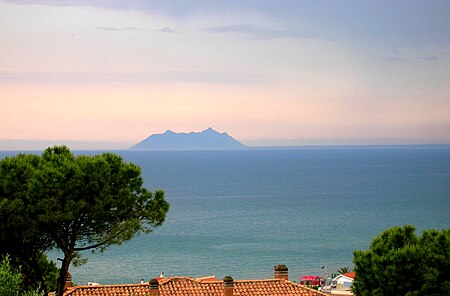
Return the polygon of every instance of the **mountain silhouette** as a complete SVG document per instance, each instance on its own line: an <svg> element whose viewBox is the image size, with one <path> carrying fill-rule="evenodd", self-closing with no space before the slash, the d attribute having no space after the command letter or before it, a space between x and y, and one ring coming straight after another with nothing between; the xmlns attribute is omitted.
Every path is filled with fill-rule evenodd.
<svg viewBox="0 0 450 296"><path fill-rule="evenodd" d="M209 128L201 132L177 133L168 130L162 134L154 134L142 141L130 147L130 149L137 150L214 150L237 149L243 149L247 147L245 146L226 133L220 133L211 128Z"/></svg>

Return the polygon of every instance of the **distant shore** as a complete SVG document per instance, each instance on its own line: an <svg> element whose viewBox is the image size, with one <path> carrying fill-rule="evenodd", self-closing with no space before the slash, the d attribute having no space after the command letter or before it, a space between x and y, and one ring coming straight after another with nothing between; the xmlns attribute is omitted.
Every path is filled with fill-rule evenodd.
<svg viewBox="0 0 450 296"><path fill-rule="evenodd" d="M13 140L0 140L0 151L42 151L49 147L56 145L68 145L72 150L103 151L114 151L129 150L130 145L121 143L99 142L58 141L43 141L35 140L31 141ZM450 149L450 144L382 144L360 145L341 145L308 145L276 146L246 146L245 148L235 149L159 149L137 150L140 151L183 151L181 150L194 151L223 150L231 150L266 149L372 149L381 148L385 149L392 148L396 149L401 148L405 148Z"/></svg>

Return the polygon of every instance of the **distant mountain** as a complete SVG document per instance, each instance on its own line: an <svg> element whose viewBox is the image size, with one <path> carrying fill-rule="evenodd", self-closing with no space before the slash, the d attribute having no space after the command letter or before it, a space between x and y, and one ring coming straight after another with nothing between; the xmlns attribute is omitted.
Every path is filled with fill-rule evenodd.
<svg viewBox="0 0 450 296"><path fill-rule="evenodd" d="M245 146L230 136L226 133L220 133L209 127L208 129L201 132L181 133L175 133L169 130L162 134L154 134L142 141L134 145L129 149L140 150L211 150L216 149L220 150L225 149L242 149L247 147Z"/></svg>

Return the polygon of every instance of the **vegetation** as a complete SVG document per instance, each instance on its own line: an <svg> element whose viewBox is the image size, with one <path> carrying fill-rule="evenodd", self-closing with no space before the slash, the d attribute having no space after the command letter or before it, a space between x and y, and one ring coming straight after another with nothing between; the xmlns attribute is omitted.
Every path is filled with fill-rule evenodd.
<svg viewBox="0 0 450 296"><path fill-rule="evenodd" d="M0 227L0 240L3 242L12 241L1 253L8 251L21 262L30 261L31 277L35 283L44 284L42 265L34 264L40 261L44 252L52 248L58 248L64 254L57 282L57 295L62 295L70 264L79 258L79 252L86 250L104 250L110 245L119 244L132 238L135 234L151 232L153 228L162 224L170 205L165 200L163 191L151 192L144 188L140 168L133 164L124 162L119 156L109 153L92 156L82 155L75 157L66 146L56 146L45 150L41 156L29 155L21 155L0 160L0 215L9 219L2 219ZM16 247L19 252L12 252Z"/></svg>
<svg viewBox="0 0 450 296"><path fill-rule="evenodd" d="M372 241L368 251L354 251L354 260L356 276L352 288L355 295L450 295L450 229L424 231L421 237L417 237L413 226L406 225L402 227L394 227L383 232Z"/></svg>
<svg viewBox="0 0 450 296"><path fill-rule="evenodd" d="M5 257L8 253L10 257L9 263L17 269L21 267L20 269L24 276L24 285L34 288L40 287L45 292L56 289L56 282L58 270L55 264L48 260L44 252L53 247L54 243L48 235L42 231L37 219L36 214L35 201L31 200L30 187L40 163L40 158L35 155L19 155L16 157L10 158L6 158L0 161L0 215L2 218L0 222L0 257Z"/></svg>
<svg viewBox="0 0 450 296"><path fill-rule="evenodd" d="M43 292L39 292L38 289L26 291L22 283L23 281L22 275L20 271L14 271L12 265L11 267L10 261L8 255L2 260L0 262L0 296L10 296L14 295L19 296L43 296L44 294Z"/></svg>
<svg viewBox="0 0 450 296"><path fill-rule="evenodd" d="M347 273L351 272L351 269L349 267L345 266L340 268L337 271L337 273L333 273L331 274L331 278L333 279L338 276L338 275Z"/></svg>
<svg viewBox="0 0 450 296"><path fill-rule="evenodd" d="M337 270L338 274L343 274L351 272L351 269L349 267L343 266L345 267L342 267Z"/></svg>

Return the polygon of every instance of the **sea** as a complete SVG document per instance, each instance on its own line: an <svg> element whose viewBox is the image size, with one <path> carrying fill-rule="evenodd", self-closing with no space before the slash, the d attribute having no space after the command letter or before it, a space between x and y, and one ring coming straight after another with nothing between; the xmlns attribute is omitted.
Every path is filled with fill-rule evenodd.
<svg viewBox="0 0 450 296"><path fill-rule="evenodd" d="M152 190L163 189L170 204L170 210L163 225L149 234L139 235L119 246L112 246L103 253L84 251L81 256L88 259L87 263L70 269L74 282L79 285L95 282L103 284L134 283L160 276L215 276L220 279L229 274L235 279L254 279L273 278L273 265L284 264L289 268L289 279L297 282L302 275L321 275L328 278L340 267L353 267L353 250L365 250L376 235L392 226L409 224L415 226L417 235L426 229L450 228L450 146L405 146L400 147L326 147L282 149L261 148L221 151L111 151L141 167L146 187ZM75 154L97 154L103 151L74 151ZM15 155L19 152L0 152L0 157ZM62 255L53 250L49 255L53 260Z"/></svg>

